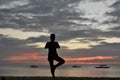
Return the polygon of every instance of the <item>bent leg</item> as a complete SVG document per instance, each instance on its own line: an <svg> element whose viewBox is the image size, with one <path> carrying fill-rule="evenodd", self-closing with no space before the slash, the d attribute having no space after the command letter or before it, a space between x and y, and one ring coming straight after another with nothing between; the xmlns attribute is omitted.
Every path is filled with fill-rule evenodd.
<svg viewBox="0 0 120 80"><path fill-rule="evenodd" d="M53 62L53 60L50 60L48 59L50 66L50 70L53 77L54 79L55 75L54 74L55 70Z"/></svg>
<svg viewBox="0 0 120 80"><path fill-rule="evenodd" d="M54 60L58 61L58 64L56 64L56 68L57 67L65 63L65 60L63 58L59 57L58 57Z"/></svg>

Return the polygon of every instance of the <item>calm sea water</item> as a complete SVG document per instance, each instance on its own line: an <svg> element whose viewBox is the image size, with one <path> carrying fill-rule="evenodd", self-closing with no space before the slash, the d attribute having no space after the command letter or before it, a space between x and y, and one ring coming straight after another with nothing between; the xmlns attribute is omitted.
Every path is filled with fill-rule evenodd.
<svg viewBox="0 0 120 80"><path fill-rule="evenodd" d="M56 72L56 76L61 77L120 77L120 65L109 66L111 67L107 69L98 69L94 67L96 66L92 65L87 66L89 65L84 65L80 68L73 68L70 66L66 66L68 67L62 66L62 67L57 69ZM49 69L49 67L45 67L31 68L28 66L0 66L0 76L51 76Z"/></svg>

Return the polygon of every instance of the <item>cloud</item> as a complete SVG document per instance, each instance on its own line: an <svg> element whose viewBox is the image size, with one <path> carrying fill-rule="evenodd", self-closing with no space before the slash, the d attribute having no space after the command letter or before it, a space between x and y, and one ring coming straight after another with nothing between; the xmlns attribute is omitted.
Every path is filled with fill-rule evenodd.
<svg viewBox="0 0 120 80"><path fill-rule="evenodd" d="M116 10L115 10L112 12L106 14L119 18L120 16L119 12L120 14L120 10L118 9Z"/></svg>
<svg viewBox="0 0 120 80"><path fill-rule="evenodd" d="M75 1L69 0L51 0L27 0L29 3L23 6L19 6L14 8L8 9L0 9L0 17L1 19L0 24L0 28L10 28L26 30L27 31L32 30L37 31L41 31L45 29L52 31L53 30L58 30L70 28L70 29L74 29L76 27L80 28L81 26L82 28L91 26L93 22L95 23L98 21L94 18L90 18L83 16L85 15L84 11L77 10L76 7L77 6L78 6L81 1L82 0L73 0ZM24 0L19 1L22 2L24 2ZM10 3L9 1L7 4ZM87 23L89 24L86 24Z"/></svg>
<svg viewBox="0 0 120 80"><path fill-rule="evenodd" d="M33 31L26 31L15 29L8 28L4 29L0 29L0 34L5 35L6 35L11 38L15 38L24 40L30 37L35 37L44 36L48 36L50 34L46 31L39 32Z"/></svg>
<svg viewBox="0 0 120 80"><path fill-rule="evenodd" d="M80 57L84 57L99 56L116 56L120 57L120 53L119 55L120 51L119 48L120 48L119 44L120 46L120 43L110 43L102 42L98 45L91 46L91 48L85 49L77 49L69 50L66 48L62 49L60 52L61 55L66 56L73 58ZM113 62L120 61L119 57L117 60L113 60ZM106 61L105 59L104 61Z"/></svg>
<svg viewBox="0 0 120 80"><path fill-rule="evenodd" d="M7 36L5 36L1 34L0 37L0 64L3 65L24 65L39 64L43 65L45 64L46 66L47 62L47 57L46 59L47 52L42 48L37 48L37 46L35 45L27 45L32 43L33 42L26 40L22 40L14 38L11 38Z"/></svg>
<svg viewBox="0 0 120 80"><path fill-rule="evenodd" d="M81 30L72 30L66 29L68 30L62 29L58 31L57 30L53 30L49 32L52 33L56 33L56 40L59 41L67 41L75 39L76 40L77 38L77 41L81 43L94 41L97 42L105 40L105 38L109 38L118 37L119 39L120 35L119 36L120 32L115 30L103 31L96 29ZM44 36L35 37L31 37L26 40L29 40L33 42L44 42L49 41L49 36L46 36L42 35Z"/></svg>
<svg viewBox="0 0 120 80"><path fill-rule="evenodd" d="M48 64L47 63L47 59L46 61L47 57L47 56L40 55L39 53L21 53L23 54L14 55L6 57L4 57L0 58L0 64L3 65L12 65L10 64L15 65L26 65L37 64L35 65L41 64L41 66L44 65Z"/></svg>
<svg viewBox="0 0 120 80"><path fill-rule="evenodd" d="M98 36L101 36L105 37L105 33L107 37L107 35L110 36L108 34L97 29L93 29L83 30L71 30L67 29L69 30L61 29L59 31L55 30L51 30L50 33L56 33L56 39L59 41L67 41L72 39L81 38L86 38L83 40L95 41L93 40L97 41L98 40L99 41L104 39L98 39ZM38 37L31 37L27 39L30 40L34 42L39 42L40 41L44 42L45 40L45 42L49 40L49 36L43 36L45 35Z"/></svg>
<svg viewBox="0 0 120 80"><path fill-rule="evenodd" d="M94 26L94 24L98 23L98 20L95 18L91 18L85 17L85 15L87 12L85 14L85 12L81 10L77 10L76 7L76 6L80 5L81 1L82 0L58 0L60 1L53 0L55 1L47 0L30 0L26 2L29 2L29 3L23 6L20 6L13 9L0 9L1 10L0 15L1 19L0 24L0 28L12 28L26 30L26 31L29 30L40 31L47 30L51 33L56 33L60 36L57 37L61 37L58 39L63 39L64 37L64 40L68 38L69 40L70 36L68 35L72 35L73 37L71 38L75 38L74 35L77 37L92 36L94 34L90 35L89 35L85 32L89 32L85 29L92 29L92 26ZM64 33L66 34L67 32L67 36L63 37L62 38L62 33L66 32ZM90 34L92 31L94 32L97 30L91 30ZM23 2L24 2L24 0L20 1ZM10 3L9 1L8 3ZM75 29L77 30L74 30ZM85 30L87 31L84 31Z"/></svg>
<svg viewBox="0 0 120 80"><path fill-rule="evenodd" d="M120 2L119 0L117 1L112 5L110 6L115 8L118 9L119 9L120 5L119 6Z"/></svg>
<svg viewBox="0 0 120 80"><path fill-rule="evenodd" d="M14 38L9 38L6 36L1 35L0 38L0 53L1 57L3 57L15 55L26 53L33 52L39 52L39 53L43 51L39 48L40 49L36 48L36 46L34 46L26 45L30 43L29 41L21 40Z"/></svg>
<svg viewBox="0 0 120 80"><path fill-rule="evenodd" d="M119 31L120 30L120 26L116 26L116 27L111 28L111 30L115 31Z"/></svg>
<svg viewBox="0 0 120 80"><path fill-rule="evenodd" d="M37 42L45 42L49 40L49 37L47 36L41 36L39 37L31 37L26 40L30 41L34 43Z"/></svg>
<svg viewBox="0 0 120 80"><path fill-rule="evenodd" d="M87 43L92 41L97 42L105 40L106 39L98 38L84 38L82 39L77 39L77 40L82 42L83 43Z"/></svg>
<svg viewBox="0 0 120 80"><path fill-rule="evenodd" d="M20 55L14 56L8 56L10 57L0 59L1 60L11 60L16 61L23 60L23 61L27 60L31 61L32 60L39 60L37 61L42 60L46 58L48 57L46 56L42 56L37 54L39 53L25 53Z"/></svg>
<svg viewBox="0 0 120 80"><path fill-rule="evenodd" d="M1 3L0 9L8 9L15 8L21 6L27 5L29 3L28 0L23 0L19 1L11 0L12 1L4 0L6 1L2 0L1 0L2 4Z"/></svg>
<svg viewBox="0 0 120 80"><path fill-rule="evenodd" d="M87 57L77 57L73 58L67 57L63 58L65 59L67 63L65 63L70 65L71 63L72 65L75 64L120 64L119 60L119 56L91 56ZM117 60L119 61L116 61Z"/></svg>
<svg viewBox="0 0 120 80"><path fill-rule="evenodd" d="M110 6L110 8L113 8L113 10L109 12L106 12L106 15L111 16L112 16L114 17L109 20L104 22L105 23L107 24L110 23L116 24L114 23L119 24L120 22L120 13L119 15L120 11L120 7L119 9L120 5L120 1L116 1L115 3Z"/></svg>
<svg viewBox="0 0 120 80"><path fill-rule="evenodd" d="M72 39L77 38L85 38L86 40L89 39L90 41L90 38L92 42L92 39L102 38L101 39L103 38L101 37L107 37L105 38L109 37L107 38L111 37L120 37L120 36L119 36L120 32L116 31L103 31L96 29L89 29L87 30L67 30L69 31L66 30L61 33L59 33L57 34L58 38L58 40ZM67 34L65 35L62 34ZM97 40L99 41L100 39ZM57 33L57 32L56 31L56 33Z"/></svg>
<svg viewBox="0 0 120 80"><path fill-rule="evenodd" d="M56 35L56 40L60 42L66 43L70 43L69 41L76 41L76 43L72 42L71 43L71 45L76 45L76 44L80 46L80 48L74 49L75 50L70 49L69 50L67 46L62 46L62 50L59 50L61 56L65 57L66 56L71 56L74 58L79 56L83 57L98 56L98 55L103 56L119 56L119 43L117 43L117 39L113 41L111 41L111 43L102 42L104 41L111 38L119 38L120 37L119 26L120 21L119 18L120 18L119 11L120 11L119 6L120 8L119 3L120 1L114 1L94 0L90 1L84 0L19 0L21 1L13 0L0 0L0 29L2 29L2 31L0 31L0 55L5 58L6 57L12 58L13 60L13 57L17 57L18 54L20 57L25 56L24 53L28 53L34 52L43 56L47 54L43 54L41 53L46 53L44 49L39 48L37 47L45 44L40 44L46 42L50 39L48 34L53 33L57 34ZM90 45L90 48L87 48L81 49L81 46L83 46L86 44ZM96 45L91 45L92 42L96 43ZM119 63L119 59L117 60L116 60L112 62L118 61ZM48 35L44 35L41 33L44 33ZM36 44L38 45L30 45L32 44ZM11 30L6 30L8 29L13 29ZM98 2L95 1L100 1ZM108 5L105 4L107 3ZM85 6L90 6L88 7ZM100 6L98 7L95 6ZM39 34L40 31L40 36Z"/></svg>
<svg viewBox="0 0 120 80"><path fill-rule="evenodd" d="M13 8L9 7L8 9L2 8L0 10L0 15L1 19L0 23L0 27L3 28L7 27L8 28L16 28L20 29L21 28L30 30L34 29L32 30L38 30L42 29L46 27L47 29L51 27L52 27L56 28L54 27L58 25L65 26L69 24L67 23L71 23L68 25L75 25L73 26L77 25L77 24L73 22L69 22L68 20L80 20L82 21L87 20L89 19L80 16L80 15L84 15L80 12L75 11L74 6L78 6L77 5L78 2L79 4L80 0L73 0L75 1L69 0L56 0L58 1L54 0L55 1L51 0L26 0L28 1L24 0L20 0L22 1L10 1L12 2L8 1L8 2L6 1L7 3L4 4L4 1L2 1L4 6L6 4L8 5L9 4L13 5L11 6L16 8ZM23 3L26 5L21 5L21 3ZM63 23L64 21L64 25Z"/></svg>
<svg viewBox="0 0 120 80"><path fill-rule="evenodd" d="M114 56L112 55L117 56L119 56L119 51L120 53L119 47L120 49L120 43L113 43L101 42L101 44L94 46L90 49L78 50L78 53L80 50L80 53L84 53L85 54L86 52L86 55L90 55L88 54L92 55L96 55L100 54L102 57L102 55L107 56Z"/></svg>
<svg viewBox="0 0 120 80"><path fill-rule="evenodd" d="M93 56L91 57L85 57L79 58L81 57L77 58L65 58L67 62L68 61L88 61L91 60L89 61L94 60L102 60L113 59L117 59L119 57L117 56Z"/></svg>
<svg viewBox="0 0 120 80"><path fill-rule="evenodd" d="M112 26L116 24L117 26L120 21L118 20L120 19L112 18L108 19L110 20L105 20L105 21L101 23L103 24L108 24L106 25L112 24Z"/></svg>

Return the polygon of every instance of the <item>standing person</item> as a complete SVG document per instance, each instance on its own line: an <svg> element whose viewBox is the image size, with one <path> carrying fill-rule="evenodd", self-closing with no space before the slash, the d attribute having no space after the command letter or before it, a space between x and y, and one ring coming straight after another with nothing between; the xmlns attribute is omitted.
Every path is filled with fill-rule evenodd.
<svg viewBox="0 0 120 80"><path fill-rule="evenodd" d="M59 42L55 42L55 34L51 34L50 36L50 40L52 41L46 43L45 48L46 49L48 49L48 59L50 66L51 73L53 77L54 78L55 78L55 74L53 73L55 73L55 69L59 66L65 63L64 59L62 59L62 58L58 56L57 52L57 48L60 48L59 44L57 43ZM54 61L55 59L58 63L59 64L54 65Z"/></svg>

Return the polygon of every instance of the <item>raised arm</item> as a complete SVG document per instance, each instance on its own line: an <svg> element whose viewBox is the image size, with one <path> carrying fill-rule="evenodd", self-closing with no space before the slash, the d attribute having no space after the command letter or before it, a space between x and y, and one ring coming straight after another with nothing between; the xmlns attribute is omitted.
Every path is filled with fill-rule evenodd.
<svg viewBox="0 0 120 80"><path fill-rule="evenodd" d="M56 48L60 48L60 46L58 42L56 42Z"/></svg>
<svg viewBox="0 0 120 80"><path fill-rule="evenodd" d="M47 42L45 46L45 50L46 49L49 47L48 42Z"/></svg>

